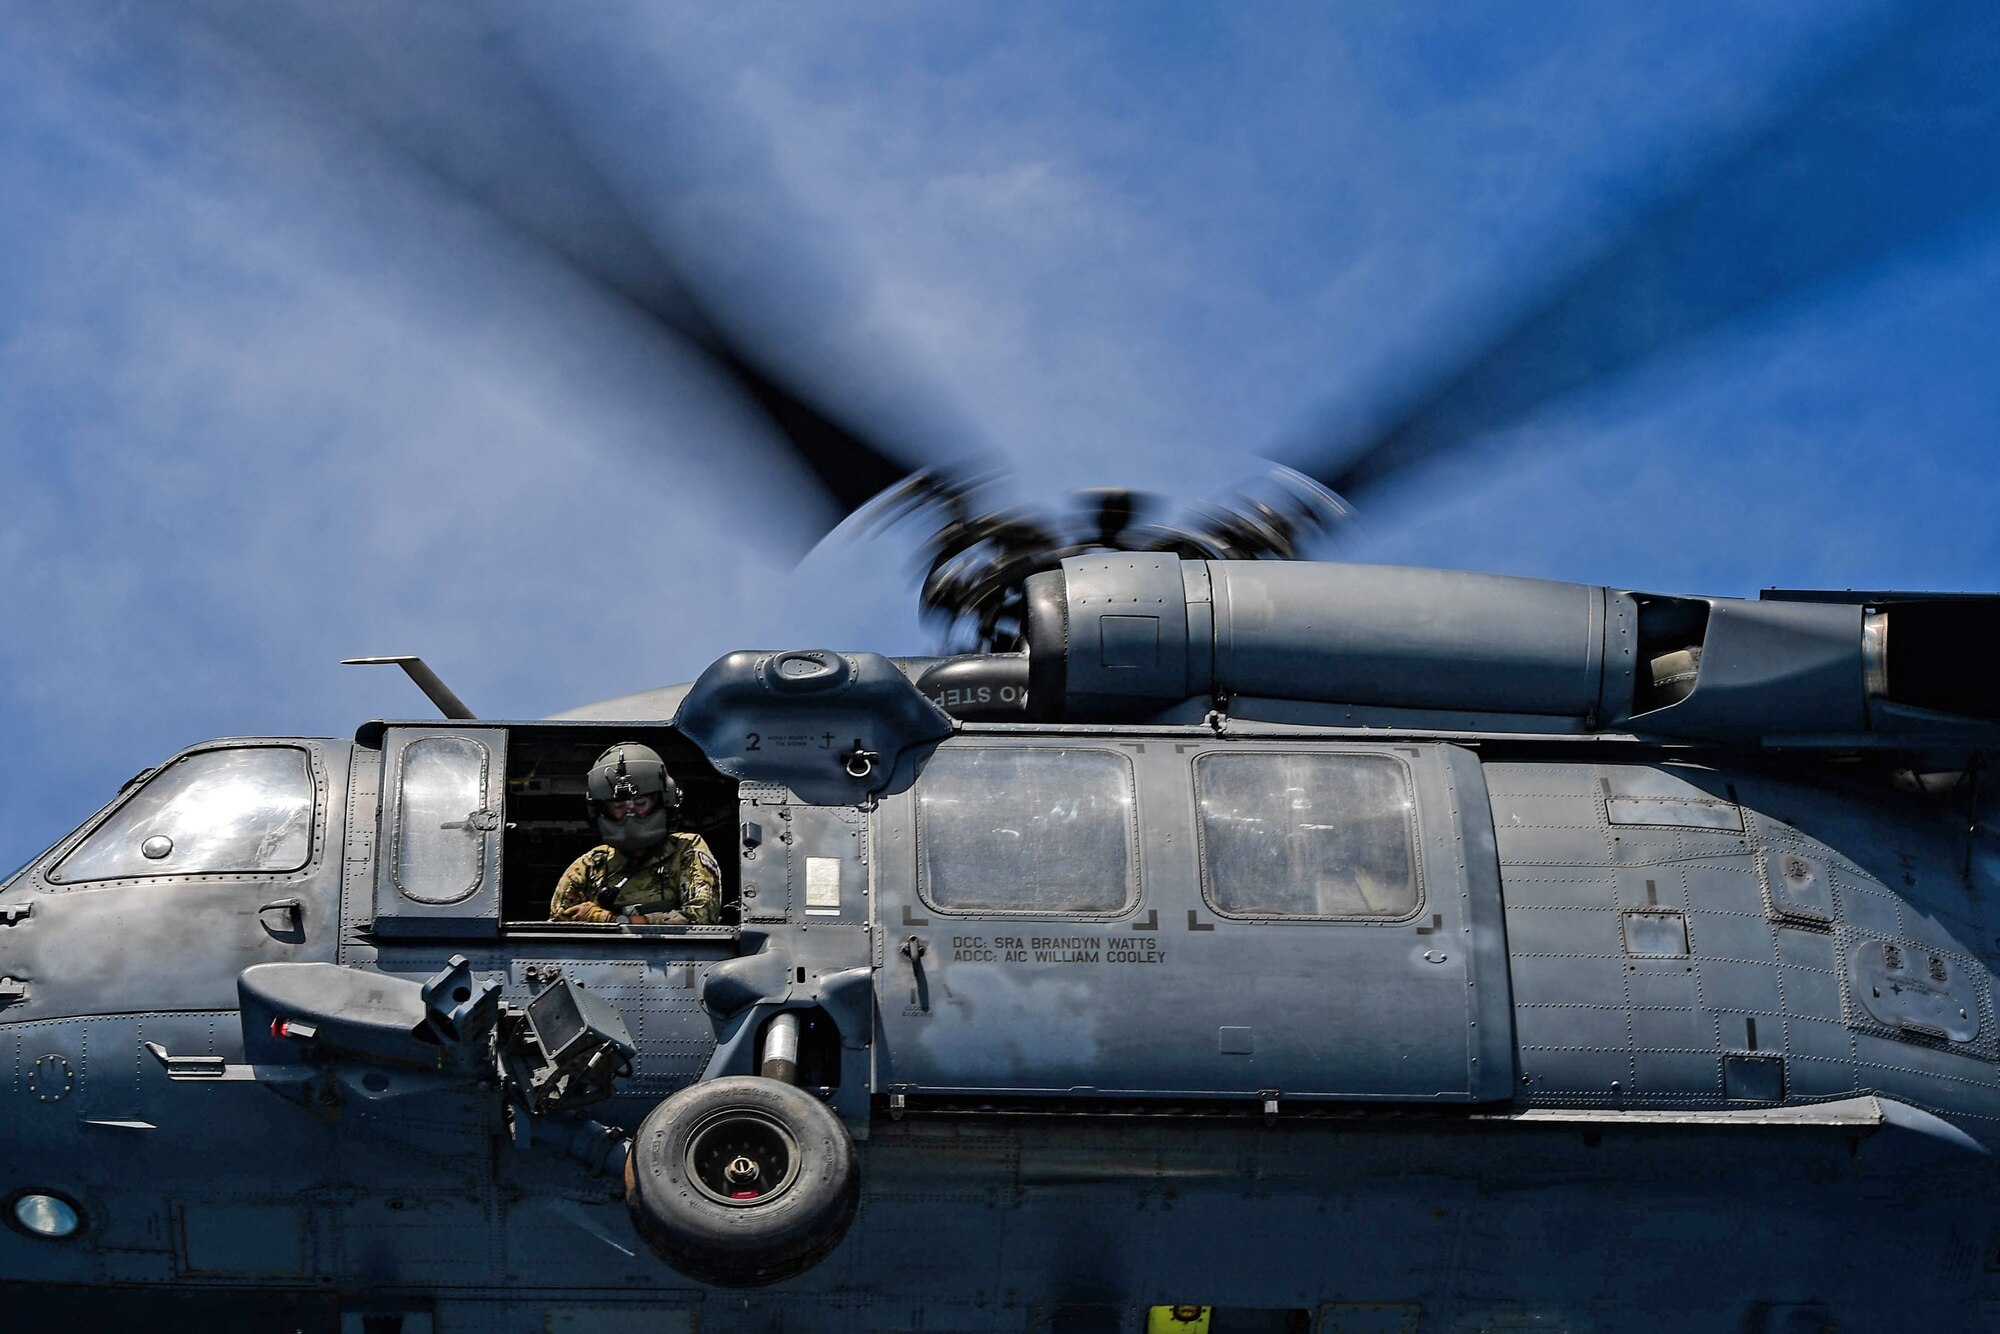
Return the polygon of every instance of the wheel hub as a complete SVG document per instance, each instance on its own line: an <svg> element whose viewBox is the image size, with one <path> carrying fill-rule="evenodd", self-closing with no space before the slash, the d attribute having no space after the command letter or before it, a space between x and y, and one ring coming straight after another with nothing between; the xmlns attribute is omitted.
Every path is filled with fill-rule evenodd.
<svg viewBox="0 0 2000 1334"><path fill-rule="evenodd" d="M706 1196L721 1203L738 1206L766 1203L789 1188L798 1176L801 1155L797 1141L789 1130L772 1117L751 1110L732 1110L710 1117L695 1128L687 1140L686 1163L688 1179Z"/></svg>

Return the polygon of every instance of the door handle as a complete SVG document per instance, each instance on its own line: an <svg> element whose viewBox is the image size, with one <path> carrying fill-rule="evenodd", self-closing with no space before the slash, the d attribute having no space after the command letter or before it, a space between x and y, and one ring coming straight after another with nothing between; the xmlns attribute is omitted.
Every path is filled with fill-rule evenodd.
<svg viewBox="0 0 2000 1334"><path fill-rule="evenodd" d="M908 962L913 972L911 1001L922 1013L930 1010L928 984L922 960L927 951L927 944L920 936L911 935L903 942L899 951Z"/></svg>
<svg viewBox="0 0 2000 1334"><path fill-rule="evenodd" d="M302 901L295 897L291 897L273 901L262 905L258 910L259 919L263 921L268 913L283 912L289 916L289 926L284 929L294 932L302 932L304 927L304 913ZM270 923L265 921L266 928L270 930Z"/></svg>

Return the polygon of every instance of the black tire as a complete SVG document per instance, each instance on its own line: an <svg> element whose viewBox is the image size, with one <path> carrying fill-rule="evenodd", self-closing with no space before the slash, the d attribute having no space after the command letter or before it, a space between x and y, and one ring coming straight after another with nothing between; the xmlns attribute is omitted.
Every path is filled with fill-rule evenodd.
<svg viewBox="0 0 2000 1334"><path fill-rule="evenodd" d="M859 1170L854 1143L837 1116L816 1098L790 1085L757 1077L726 1077L694 1085L669 1097L646 1116L635 1135L626 1170L626 1200L634 1228L654 1253L680 1273L704 1283L726 1287L756 1287L793 1277L821 1261L843 1239L859 1204Z"/></svg>

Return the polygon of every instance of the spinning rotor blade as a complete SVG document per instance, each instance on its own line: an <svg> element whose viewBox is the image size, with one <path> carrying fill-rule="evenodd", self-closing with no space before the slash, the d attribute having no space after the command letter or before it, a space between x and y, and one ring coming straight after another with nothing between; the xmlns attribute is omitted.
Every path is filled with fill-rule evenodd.
<svg viewBox="0 0 2000 1334"><path fill-rule="evenodd" d="M1815 290L1942 234L2000 200L2000 13L1978 0L1948 0L1927 6L1752 136L1728 149L1684 187L1637 217L1630 232L1483 341L1371 415L1323 424L1315 442L1280 451L1296 467L1350 500L1415 465L1520 421L1547 403L1611 377L1735 318Z"/></svg>
<svg viewBox="0 0 2000 1334"><path fill-rule="evenodd" d="M1123 486L1088 489L1074 493L1072 499L1089 531L1089 540L1108 548L1122 547L1136 520L1156 505L1155 498Z"/></svg>
<svg viewBox="0 0 2000 1334"><path fill-rule="evenodd" d="M453 6L347 5L334 9L209 1L199 6L222 38L355 120L446 189L503 222L512 232L618 301L753 402L845 515L917 471L904 456L782 374L757 348L710 314L667 248L636 212L610 170L586 148L566 114L515 56L514 38L497 22Z"/></svg>

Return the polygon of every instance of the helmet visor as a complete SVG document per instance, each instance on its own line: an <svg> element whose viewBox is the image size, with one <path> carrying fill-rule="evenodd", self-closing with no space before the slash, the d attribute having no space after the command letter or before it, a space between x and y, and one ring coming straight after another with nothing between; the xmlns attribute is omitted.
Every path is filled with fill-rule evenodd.
<svg viewBox="0 0 2000 1334"><path fill-rule="evenodd" d="M625 798L608 800L598 803L606 816L616 821L632 817L643 817L649 815L658 807L659 799L656 794L643 794Z"/></svg>

